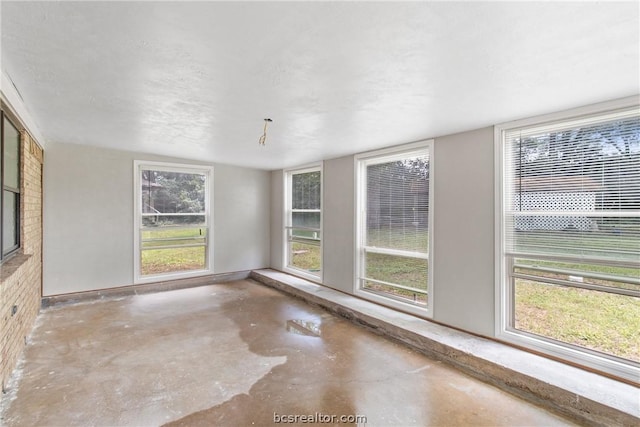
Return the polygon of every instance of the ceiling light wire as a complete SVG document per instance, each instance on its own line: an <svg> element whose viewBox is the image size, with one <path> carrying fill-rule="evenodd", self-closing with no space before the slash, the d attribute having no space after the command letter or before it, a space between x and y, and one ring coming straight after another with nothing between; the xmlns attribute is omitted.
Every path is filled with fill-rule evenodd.
<svg viewBox="0 0 640 427"><path fill-rule="evenodd" d="M267 135L267 131L268 123L273 121L273 120L269 118L265 118L264 121L264 127L263 134L259 139L258 144L264 146L265 144Z"/></svg>

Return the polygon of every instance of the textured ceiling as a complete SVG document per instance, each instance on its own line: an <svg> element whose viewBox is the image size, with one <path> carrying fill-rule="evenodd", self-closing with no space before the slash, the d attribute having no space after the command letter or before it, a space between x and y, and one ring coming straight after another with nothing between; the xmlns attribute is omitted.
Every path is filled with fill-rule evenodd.
<svg viewBox="0 0 640 427"><path fill-rule="evenodd" d="M47 141L85 144L270 169L286 167L386 146L438 136L639 93L640 36L638 3L568 3L454 2L421 3L259 2L1 2L2 68L16 86ZM265 116L273 119L264 148L258 145Z"/></svg>

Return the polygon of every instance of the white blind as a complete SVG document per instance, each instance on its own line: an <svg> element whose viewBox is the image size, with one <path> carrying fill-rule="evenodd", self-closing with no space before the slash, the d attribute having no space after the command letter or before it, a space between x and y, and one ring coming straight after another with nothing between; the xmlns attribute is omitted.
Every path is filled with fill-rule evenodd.
<svg viewBox="0 0 640 427"><path fill-rule="evenodd" d="M320 230L321 220L321 171L312 171L293 174L291 178L291 208L292 212L291 225L295 227L304 227L316 229Z"/></svg>
<svg viewBox="0 0 640 427"><path fill-rule="evenodd" d="M314 172L298 173L292 175L292 209L299 210L308 209L319 210L321 207L321 171L312 171Z"/></svg>
<svg viewBox="0 0 640 427"><path fill-rule="evenodd" d="M400 159L367 165L366 170L367 185L366 190L366 246L393 249L427 254L428 230L429 191L429 159L426 151L409 155Z"/></svg>
<svg viewBox="0 0 640 427"><path fill-rule="evenodd" d="M632 110L540 126L505 131L505 180L504 185L505 219L505 241L507 254L522 255L560 256L585 260L613 261L640 267L640 111L636 108Z"/></svg>

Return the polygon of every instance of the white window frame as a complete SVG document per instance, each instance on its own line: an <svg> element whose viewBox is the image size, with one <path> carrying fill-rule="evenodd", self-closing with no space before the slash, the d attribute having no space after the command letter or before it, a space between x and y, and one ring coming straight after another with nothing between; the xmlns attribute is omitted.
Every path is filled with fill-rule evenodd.
<svg viewBox="0 0 640 427"><path fill-rule="evenodd" d="M21 133L21 126L14 124L19 122L4 110L0 110L0 139L0 224L0 264L4 261L10 258L19 251L22 246L22 229L21 216L23 205L22 182L23 184L22 155L23 142ZM16 130L18 138L17 155L15 166L16 166L18 184L16 188L6 185L4 180L5 158L5 137L6 131L5 120ZM5 192L13 193L14 197L14 217L12 222L17 243L10 248L4 248L3 233L9 233L4 228L4 214L5 200Z"/></svg>
<svg viewBox="0 0 640 427"><path fill-rule="evenodd" d="M505 148L505 134L508 130L544 125L554 126L561 123L574 122L578 125L580 120L595 115L602 115L628 109L638 109L639 97L626 98L560 112L505 123L494 126L495 184L495 306L495 337L501 340L573 363L637 382L640 375L640 369L620 361L616 358L607 356L587 349L581 350L577 348L541 338L510 328L509 323L513 308L510 304L512 300L512 290L510 285L505 244L505 232L504 225L505 215L504 173L507 166L504 154Z"/></svg>
<svg viewBox="0 0 640 427"><path fill-rule="evenodd" d="M324 258L323 249L323 243L324 239L323 232L323 222L324 218L323 214L324 200L324 177L323 162L320 162L284 170L284 196L283 243L283 263L282 270L293 275L295 275L317 283L323 283ZM317 275L290 265L290 256L288 236L288 231L292 226L292 176L298 174L308 173L310 172L320 172L321 182L321 187L320 230L319 228L320 241L321 267Z"/></svg>
<svg viewBox="0 0 640 427"><path fill-rule="evenodd" d="M205 276L213 273L213 190L214 168L210 166L148 161L134 160L134 268L134 284L140 284L194 277ZM141 246L142 214L141 171L148 168L170 172L204 174L206 178L205 185L205 226L207 232L205 252L205 269L195 270L183 272L173 272L154 275L141 275Z"/></svg>
<svg viewBox="0 0 640 427"><path fill-rule="evenodd" d="M355 295L382 305L422 317L433 318L434 286L434 205L434 140L432 139L364 153L354 156L355 168L354 166L356 190L355 217L355 254L354 285L353 290ZM413 153L426 150L429 157L429 192L428 231L428 254L427 301L426 308L390 297L383 296L360 287L360 280L364 275L365 266L366 220L366 188L367 178L366 173L368 165L388 162L401 159ZM407 255L424 259L424 256L409 252L390 249L376 248L374 252L392 255Z"/></svg>

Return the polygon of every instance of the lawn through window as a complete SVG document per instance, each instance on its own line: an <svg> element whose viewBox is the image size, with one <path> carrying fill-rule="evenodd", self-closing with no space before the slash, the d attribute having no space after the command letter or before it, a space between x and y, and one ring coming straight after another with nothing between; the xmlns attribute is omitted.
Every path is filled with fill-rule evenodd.
<svg viewBox="0 0 640 427"><path fill-rule="evenodd" d="M139 276L143 278L161 275L176 274L209 270L209 219L208 194L210 170L158 164L141 164L138 168L138 192L139 208L138 251Z"/></svg>
<svg viewBox="0 0 640 427"><path fill-rule="evenodd" d="M393 305L395 301L423 309L429 308L430 298L429 243L431 222L429 213L432 188L430 177L432 168L431 143L421 143L408 148L365 155L358 159L358 264L357 291L365 291L362 296L373 295L387 299Z"/></svg>
<svg viewBox="0 0 640 427"><path fill-rule="evenodd" d="M502 226L503 285L506 289L506 318L502 327L506 331L584 352L584 361L590 362L589 355L621 361L636 371L640 364L638 330L640 323L640 116L635 108L546 124L501 130L503 163ZM623 367L617 374L626 375L630 372Z"/></svg>
<svg viewBox="0 0 640 427"><path fill-rule="evenodd" d="M322 174L320 166L298 170L288 171L286 175L287 195L287 202L285 228L287 241L286 250L286 267L297 274L308 275L314 278L320 278L322 267L321 245L322 225L321 217L322 191Z"/></svg>

